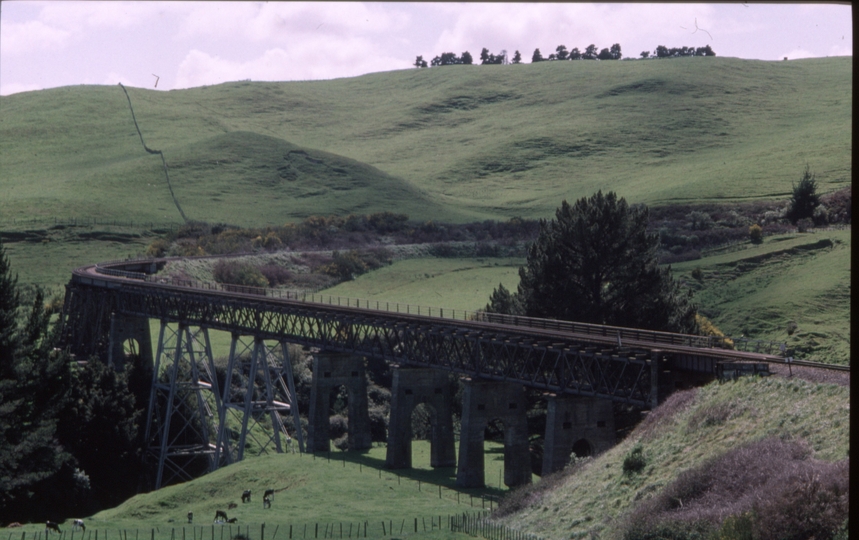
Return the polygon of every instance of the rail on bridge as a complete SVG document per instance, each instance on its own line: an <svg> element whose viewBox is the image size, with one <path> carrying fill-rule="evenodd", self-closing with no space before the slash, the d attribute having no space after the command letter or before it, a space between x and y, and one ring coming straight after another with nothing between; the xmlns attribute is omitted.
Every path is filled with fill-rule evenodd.
<svg viewBox="0 0 859 540"><path fill-rule="evenodd" d="M96 356L120 369L125 359L123 344L131 340L153 371L147 432L151 456L159 465L156 487L242 459L247 438L266 434L258 446L280 452L291 445L290 428L298 441L299 451L306 451L298 411L287 343L316 349L312 384L322 395L324 384L363 379L362 358L375 357L397 365L389 437L388 467L406 466L402 447L410 438L399 410L414 407L416 391L436 410L432 460L441 467L452 462L453 434L447 423L448 412L433 395L440 389L431 372L454 373L466 378L466 400L456 482L465 487L482 485L482 438L486 420L501 417L505 426L505 482L512 486L530 480L530 469L523 471L528 433L520 428L525 411L519 396L525 386L547 393L550 427L544 471L555 470L565 462L574 446L582 453L596 453L613 444L612 402L643 408L654 407L682 378L715 376L721 361L784 361L778 356L719 348L720 342L712 338L540 319L438 309L399 310L401 305L342 302L313 293L278 292L169 280L152 275L166 263L164 259L96 264L75 270L67 288L63 317L63 335L67 348L80 357ZM226 331L233 335L225 380L218 380L208 334L210 330ZM327 412L312 398L308 442L312 451L327 446ZM350 411L350 447L366 445L361 410ZM152 352L149 320L161 321L156 352ZM359 396L360 386L349 386L351 395Z"/></svg>

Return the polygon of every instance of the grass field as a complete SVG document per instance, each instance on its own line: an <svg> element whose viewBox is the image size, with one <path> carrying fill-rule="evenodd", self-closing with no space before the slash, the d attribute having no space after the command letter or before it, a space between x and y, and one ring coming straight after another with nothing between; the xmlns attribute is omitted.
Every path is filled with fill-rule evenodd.
<svg viewBox="0 0 859 540"><path fill-rule="evenodd" d="M457 221L549 216L563 198L570 200L612 188L630 201L650 204L784 197L807 162L816 173L822 192L849 184L851 171L851 57L768 62L715 57L623 62L555 62L501 66L453 66L437 69L396 71L328 81L272 83L242 82L167 92L128 88L147 146L164 151L176 197L189 218L256 226L279 224L314 214L395 210L420 220ZM38 216L119 218L152 221L181 221L166 185L160 157L146 154L133 125L126 97L119 86L74 86L0 97L0 165L5 175L0 191L0 221Z"/></svg>
<svg viewBox="0 0 859 540"><path fill-rule="evenodd" d="M157 539L171 538L171 530L191 538L193 527L187 525L187 512L193 512L198 536L201 525L208 538L216 510L224 510L239 521L225 535L228 539L249 526L252 538L259 539L260 525L264 523L266 539L288 540L291 525L293 538L313 538L323 534L323 527L335 526L338 538L341 524L345 527L344 538L351 525L356 536L358 524L368 523L368 537L382 537L382 521L390 537L389 525L393 523L397 532L413 535L416 519L420 538L437 538L423 533L438 528L440 515L446 527L448 515L494 509L497 499L509 489L498 482L503 466L503 455L499 444L486 442L486 488L465 490L455 488L455 467L434 469L429 466L431 445L426 441L414 441L413 446L413 469L389 470L384 467L386 448L379 445L361 453L333 451L329 454L273 454L244 460L239 464L225 467L198 479L134 497L115 508L103 511L86 519L87 531L99 529L112 535L123 529L130 536L136 532L149 539L152 528L158 528ZM262 494L267 488L276 490L271 509L263 509ZM242 504L239 497L246 488L252 491L252 504ZM16 531L29 533L44 530L42 525L29 525ZM230 502L238 504L237 509L227 509ZM218 539L222 533L219 525L214 533ZM72 528L70 519L64 527Z"/></svg>

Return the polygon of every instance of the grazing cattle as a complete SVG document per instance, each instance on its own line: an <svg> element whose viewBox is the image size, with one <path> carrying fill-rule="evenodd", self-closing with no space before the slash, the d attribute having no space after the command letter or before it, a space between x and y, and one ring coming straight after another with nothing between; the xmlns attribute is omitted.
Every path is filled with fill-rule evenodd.
<svg viewBox="0 0 859 540"><path fill-rule="evenodd" d="M268 498L272 499L274 494L274 490L272 489L267 489L264 493L264 499L267 498Z"/></svg>
<svg viewBox="0 0 859 540"><path fill-rule="evenodd" d="M83 520L79 519L75 519L72 524L73 530L80 530L84 532L85 532L85 524Z"/></svg>
<svg viewBox="0 0 859 540"><path fill-rule="evenodd" d="M251 502L251 491L249 490L245 490L242 495L241 499L243 503L247 503Z"/></svg>
<svg viewBox="0 0 859 540"><path fill-rule="evenodd" d="M233 524L237 523L237 519L238 518L234 517L227 520L227 523Z"/></svg>
<svg viewBox="0 0 859 540"><path fill-rule="evenodd" d="M228 504L228 509L232 509L237 508L238 505L235 503L232 502Z"/></svg>
<svg viewBox="0 0 859 540"><path fill-rule="evenodd" d="M224 520L222 521L226 521L228 520L226 512L222 510L216 510L216 515L214 519L216 521L220 519Z"/></svg>
<svg viewBox="0 0 859 540"><path fill-rule="evenodd" d="M193 512L189 511L187 515L188 522L190 525L193 521Z"/></svg>
<svg viewBox="0 0 859 540"><path fill-rule="evenodd" d="M61 530L59 528L58 524L55 522L50 521L46 521L46 534L47 534L52 530L58 533L59 534L61 534Z"/></svg>
<svg viewBox="0 0 859 540"><path fill-rule="evenodd" d="M264 509L272 507L271 506L271 500L270 496L265 496L263 502L263 507Z"/></svg>

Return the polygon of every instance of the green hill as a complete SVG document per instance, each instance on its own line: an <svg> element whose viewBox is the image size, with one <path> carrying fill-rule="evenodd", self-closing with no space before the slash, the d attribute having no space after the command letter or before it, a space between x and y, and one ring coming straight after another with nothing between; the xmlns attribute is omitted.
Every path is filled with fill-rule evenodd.
<svg viewBox="0 0 859 540"><path fill-rule="evenodd" d="M711 58L608 62L547 62L527 65L463 66L388 72L328 81L270 83L242 82L167 92L128 88L138 122L148 147L164 151L176 197L190 219L260 226L298 219L311 213L398 211L417 219L464 221L515 216L546 217L563 198L574 199L602 189L613 189L631 201L662 205L670 202L784 197L807 162L816 173L823 192L849 184L851 171L851 57L774 62ZM180 221L171 201L159 157L143 152L124 93L118 86L76 86L0 97L0 165L5 175L0 191L0 221L38 216L118 218L142 221ZM302 151L313 160L295 164Z"/></svg>

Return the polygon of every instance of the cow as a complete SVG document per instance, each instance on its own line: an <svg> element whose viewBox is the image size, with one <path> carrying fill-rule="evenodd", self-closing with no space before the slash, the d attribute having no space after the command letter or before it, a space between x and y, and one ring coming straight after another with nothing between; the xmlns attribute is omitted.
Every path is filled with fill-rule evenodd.
<svg viewBox="0 0 859 540"><path fill-rule="evenodd" d="M243 503L247 503L251 502L251 491L249 490L245 490L242 495L241 499Z"/></svg>
<svg viewBox="0 0 859 540"><path fill-rule="evenodd" d="M264 493L264 499L267 498L272 499L274 494L274 490L272 489L267 489Z"/></svg>
<svg viewBox="0 0 859 540"><path fill-rule="evenodd" d="M264 497L263 502L263 507L264 509L272 507L271 506L271 497L267 495L267 496Z"/></svg>
<svg viewBox="0 0 859 540"><path fill-rule="evenodd" d="M227 523L234 524L238 523L237 522L237 518L235 517L231 518L230 517L227 521Z"/></svg>
<svg viewBox="0 0 859 540"><path fill-rule="evenodd" d="M72 524L73 530L80 530L84 532L85 532L85 524L83 520L79 519L75 519Z"/></svg>
<svg viewBox="0 0 859 540"><path fill-rule="evenodd" d="M191 511L189 511L187 515L188 522L190 525L193 521L193 512Z"/></svg>
<svg viewBox="0 0 859 540"><path fill-rule="evenodd" d="M219 521L217 520L222 519L223 521L227 521L228 520L226 512L222 510L218 510L217 509L216 514L214 521Z"/></svg>
<svg viewBox="0 0 859 540"><path fill-rule="evenodd" d="M50 521L46 521L46 535L52 530L60 534L62 533L57 523L55 522Z"/></svg>

